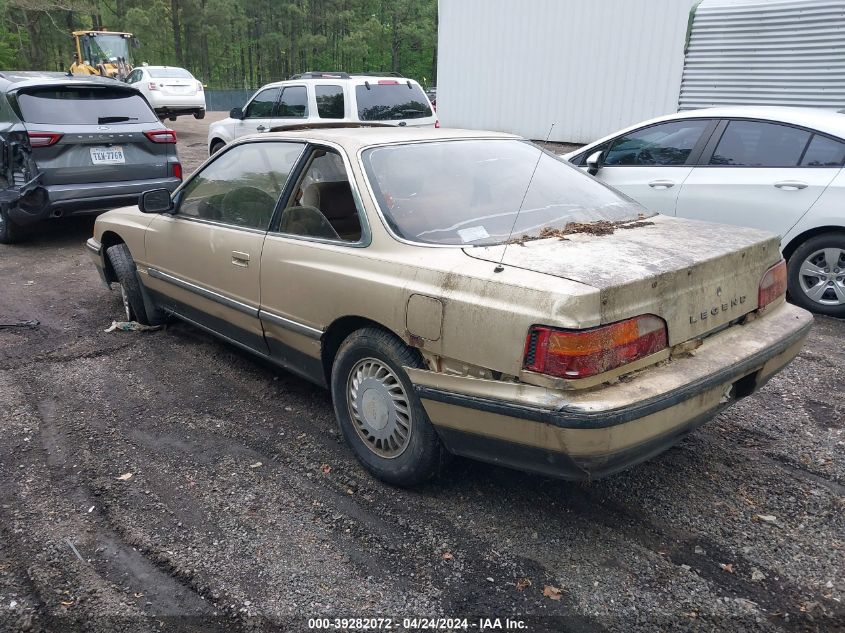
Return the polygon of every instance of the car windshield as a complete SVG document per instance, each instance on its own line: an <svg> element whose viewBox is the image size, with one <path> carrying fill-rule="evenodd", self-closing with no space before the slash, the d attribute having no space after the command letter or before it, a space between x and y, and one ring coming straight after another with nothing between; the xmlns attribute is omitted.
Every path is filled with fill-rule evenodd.
<svg viewBox="0 0 845 633"><path fill-rule="evenodd" d="M180 68L148 68L148 71L151 77L156 78L184 78L189 79L193 77L187 70Z"/></svg>
<svg viewBox="0 0 845 633"><path fill-rule="evenodd" d="M93 36L87 35L82 38L83 55L89 63L94 64L116 61L120 58L129 60L128 39L121 35L111 34L107 35L99 34Z"/></svg>
<svg viewBox="0 0 845 633"><path fill-rule="evenodd" d="M510 238L523 239L538 238L574 222L625 221L652 214L633 201L586 175L573 166L529 142L515 139L441 141L376 147L363 151L363 162L378 203L388 224L399 237L416 242L447 245L488 245L505 242Z"/></svg>

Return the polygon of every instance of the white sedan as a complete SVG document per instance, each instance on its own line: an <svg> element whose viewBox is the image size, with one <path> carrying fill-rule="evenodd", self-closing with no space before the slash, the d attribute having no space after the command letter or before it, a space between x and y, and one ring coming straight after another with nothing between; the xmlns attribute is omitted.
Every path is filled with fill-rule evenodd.
<svg viewBox="0 0 845 633"><path fill-rule="evenodd" d="M631 196L649 209L663 214L766 229L780 235L782 252L788 261L788 285L791 301L818 313L845 318L845 117L845 113L830 110L750 106L713 108L676 113L631 126L563 156L602 181Z"/></svg>
<svg viewBox="0 0 845 633"><path fill-rule="evenodd" d="M206 110L205 95L203 85L190 72L183 68L167 66L153 66L143 65L135 68L127 78L126 82L142 92L160 118L174 120L181 115L192 115L197 119L204 119Z"/></svg>

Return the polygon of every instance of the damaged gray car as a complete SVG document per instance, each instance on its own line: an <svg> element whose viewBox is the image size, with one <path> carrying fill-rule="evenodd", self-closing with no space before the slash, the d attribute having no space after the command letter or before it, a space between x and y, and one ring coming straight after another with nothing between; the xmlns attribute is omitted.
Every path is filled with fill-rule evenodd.
<svg viewBox="0 0 845 633"><path fill-rule="evenodd" d="M28 228L47 220L72 215L96 213L110 208L136 204L139 194L149 189L162 188L174 191L182 181L182 168L176 154L176 133L163 127L144 97L134 88L106 78L71 76L62 73L2 72L0 76L0 139L2 143L2 175L0 199L0 243L10 244L22 240Z"/></svg>

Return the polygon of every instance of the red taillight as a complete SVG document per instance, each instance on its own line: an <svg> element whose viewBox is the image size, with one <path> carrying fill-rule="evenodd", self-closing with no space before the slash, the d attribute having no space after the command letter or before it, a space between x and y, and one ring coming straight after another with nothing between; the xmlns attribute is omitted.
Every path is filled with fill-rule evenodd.
<svg viewBox="0 0 845 633"><path fill-rule="evenodd" d="M198 82L197 83L197 91L199 92L203 92L204 89L202 83Z"/></svg>
<svg viewBox="0 0 845 633"><path fill-rule="evenodd" d="M28 134L30 145L34 148L47 147L55 144L62 138L63 134L58 133L40 132L29 132Z"/></svg>
<svg viewBox="0 0 845 633"><path fill-rule="evenodd" d="M779 262L767 270L760 283L758 293L758 309L766 306L785 294L787 289L787 269L785 260L781 259Z"/></svg>
<svg viewBox="0 0 845 633"><path fill-rule="evenodd" d="M394 80L380 80L376 83L378 83L378 85L398 85L399 83L398 81Z"/></svg>
<svg viewBox="0 0 845 633"><path fill-rule="evenodd" d="M172 170L172 176L181 180L183 179L183 171L181 163L172 163L171 172Z"/></svg>
<svg viewBox="0 0 845 633"><path fill-rule="evenodd" d="M145 131L144 134L149 140L155 143L176 143L177 139L175 131L168 129L162 129L160 130Z"/></svg>
<svg viewBox="0 0 845 633"><path fill-rule="evenodd" d="M665 322L655 315L645 315L608 325L581 331L561 330L543 326L533 326L529 332L525 345L524 368L531 371L568 379L578 379L597 375L663 350L668 346Z"/></svg>
<svg viewBox="0 0 845 633"><path fill-rule="evenodd" d="M158 87L156 83L154 82L149 82L149 90L153 91L157 91L158 89Z"/></svg>
<svg viewBox="0 0 845 633"><path fill-rule="evenodd" d="M440 124L439 120L436 120L434 126L435 128L439 129L441 127Z"/></svg>

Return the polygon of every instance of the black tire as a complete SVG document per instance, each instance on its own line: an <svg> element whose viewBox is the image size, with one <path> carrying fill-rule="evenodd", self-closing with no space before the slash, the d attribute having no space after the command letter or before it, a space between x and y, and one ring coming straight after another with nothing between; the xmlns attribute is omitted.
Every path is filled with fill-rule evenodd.
<svg viewBox="0 0 845 633"><path fill-rule="evenodd" d="M825 263L825 267L821 270L828 270L831 277L827 282L842 285L845 280L845 233L839 232L832 232L818 235L810 238L797 247L789 259L787 280L789 297L793 303L816 313L845 319L845 301L837 305L821 303L808 296L801 283L801 268L806 260L824 249L839 249L841 258L836 262ZM832 287L823 298L829 302L835 295ZM805 275L805 280L811 279Z"/></svg>
<svg viewBox="0 0 845 633"><path fill-rule="evenodd" d="M108 248L106 253L120 285L125 311L124 315L127 321L135 321L144 325L156 325L162 322L162 317L156 310L154 318L150 319L145 308L145 304L135 263L127 246L121 243Z"/></svg>
<svg viewBox="0 0 845 633"><path fill-rule="evenodd" d="M209 156L213 155L220 151L225 145L224 141L218 140L213 141L210 147Z"/></svg>
<svg viewBox="0 0 845 633"><path fill-rule="evenodd" d="M406 346L392 334L376 328L365 328L352 333L340 346L332 367L331 390L335 412L342 434L361 465L379 479L396 486L411 486L419 484L437 475L446 463L447 453L417 396L403 366L424 367L418 352ZM400 452L393 456L379 455L373 442L365 440L357 429L348 395L348 388L352 375L361 364L374 361L390 370L399 384L394 384L394 389L400 389L408 405L408 431Z"/></svg>
<svg viewBox="0 0 845 633"><path fill-rule="evenodd" d="M176 121L178 116L172 115L168 117L170 121Z"/></svg>
<svg viewBox="0 0 845 633"><path fill-rule="evenodd" d="M194 118L198 120L200 120L204 119L206 115L206 111L205 110L201 110L199 111L194 113Z"/></svg>
<svg viewBox="0 0 845 633"><path fill-rule="evenodd" d="M8 211L0 206L0 244L13 244L17 243L22 239L23 231L21 227L13 222L8 217Z"/></svg>

